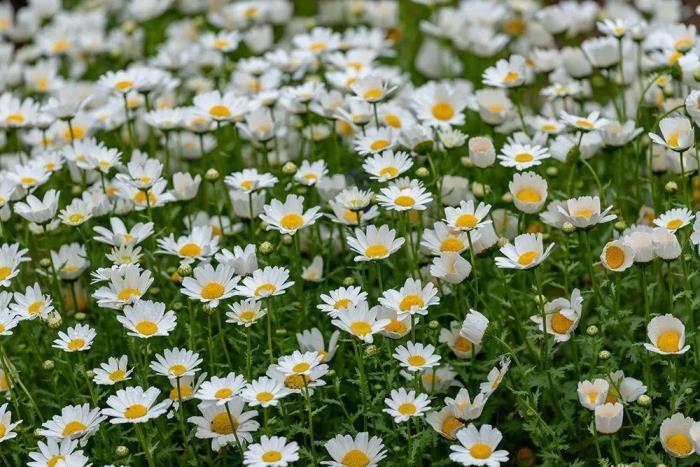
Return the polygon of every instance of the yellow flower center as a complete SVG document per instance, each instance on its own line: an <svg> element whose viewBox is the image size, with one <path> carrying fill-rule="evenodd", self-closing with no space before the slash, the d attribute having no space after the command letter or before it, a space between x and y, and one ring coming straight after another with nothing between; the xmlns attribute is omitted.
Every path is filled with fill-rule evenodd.
<svg viewBox="0 0 700 467"><path fill-rule="evenodd" d="M624 251L620 247L614 246L609 246L605 251L605 261L610 268L616 269L623 265L625 258Z"/></svg>
<svg viewBox="0 0 700 467"><path fill-rule="evenodd" d="M403 415L412 415L416 413L417 409L414 403L407 402L402 404L398 407L397 411Z"/></svg>
<svg viewBox="0 0 700 467"><path fill-rule="evenodd" d="M10 275L12 271L10 267L4 266L2 267L0 267L0 280L4 280L5 279Z"/></svg>
<svg viewBox="0 0 700 467"><path fill-rule="evenodd" d="M254 184L253 180L245 180L240 183L240 187L245 190L250 190L252 189Z"/></svg>
<svg viewBox="0 0 700 467"><path fill-rule="evenodd" d="M132 81L128 80L123 80L116 83L115 86L116 89L123 92L129 90L133 88L134 84Z"/></svg>
<svg viewBox="0 0 700 467"><path fill-rule="evenodd" d="M310 364L307 362L301 362L293 366L292 371L295 373L303 373L310 369Z"/></svg>
<svg viewBox="0 0 700 467"><path fill-rule="evenodd" d="M37 181L36 178L32 177L23 177L20 179L20 183L23 185L32 185L36 184Z"/></svg>
<svg viewBox="0 0 700 467"><path fill-rule="evenodd" d="M257 401L262 402L267 402L271 401L274 397L272 393L265 391L261 392L259 392L256 396Z"/></svg>
<svg viewBox="0 0 700 467"><path fill-rule="evenodd" d="M284 229L292 231L293 230L297 230L303 226L304 220L302 216L298 214L294 213L290 213L283 216L280 220L280 224Z"/></svg>
<svg viewBox="0 0 700 467"><path fill-rule="evenodd" d="M145 320L136 324L135 328L140 334L148 336L155 334L158 330L158 325L154 322Z"/></svg>
<svg viewBox="0 0 700 467"><path fill-rule="evenodd" d="M255 288L254 295L257 297L265 297L270 295L276 292L277 288L275 284L271 283L265 283Z"/></svg>
<svg viewBox="0 0 700 467"><path fill-rule="evenodd" d="M529 203L536 203L541 201L541 196L539 192L533 189L525 189L521 190L516 194L516 198L521 201Z"/></svg>
<svg viewBox="0 0 700 467"><path fill-rule="evenodd" d="M218 390L217 390L214 395L217 399L225 399L231 397L233 394L233 390L229 388L222 388Z"/></svg>
<svg viewBox="0 0 700 467"><path fill-rule="evenodd" d="M400 118L398 116L390 114L388 114L384 116L384 120L386 124L394 128L401 128L402 126Z"/></svg>
<svg viewBox="0 0 700 467"><path fill-rule="evenodd" d="M67 219L69 223L73 224L77 224L82 222L85 218L82 214L76 213L70 215Z"/></svg>
<svg viewBox="0 0 700 467"><path fill-rule="evenodd" d="M232 434L234 427L237 429L239 424L234 416L229 417L227 412L221 412L212 418L210 422L210 428L212 432L223 435Z"/></svg>
<svg viewBox="0 0 700 467"><path fill-rule="evenodd" d="M63 433L62 431L63 436L70 436L76 433L83 432L87 427L85 424L77 420L75 420L68 423L64 426Z"/></svg>
<svg viewBox="0 0 700 467"><path fill-rule="evenodd" d="M366 100L376 100L381 99L383 93L381 89L370 89L363 94L363 98Z"/></svg>
<svg viewBox="0 0 700 467"><path fill-rule="evenodd" d="M453 345L456 350L460 352L471 352L473 345L469 340L463 337L459 336L455 339L455 340Z"/></svg>
<svg viewBox="0 0 700 467"><path fill-rule="evenodd" d="M387 177L392 178L397 176L399 171L396 167L392 166L388 166L383 168L379 170L379 175L383 177Z"/></svg>
<svg viewBox="0 0 700 467"><path fill-rule="evenodd" d="M141 293L138 289L134 288L126 288L124 289L118 293L118 299L122 301L127 301L133 299L131 298L136 298L140 297Z"/></svg>
<svg viewBox="0 0 700 467"><path fill-rule="evenodd" d="M539 253L535 251L529 251L520 255L517 261L520 265L525 266L527 266L531 264L539 257Z"/></svg>
<svg viewBox="0 0 700 467"><path fill-rule="evenodd" d="M665 331L660 334L657 340L657 346L661 351L666 352L675 352L679 351L680 347L680 340L681 336L678 332L671 330Z"/></svg>
<svg viewBox="0 0 700 467"><path fill-rule="evenodd" d="M492 450L490 446L484 443L475 443L470 449L471 456L477 459L486 459L491 456Z"/></svg>
<svg viewBox="0 0 700 467"><path fill-rule="evenodd" d="M580 217L585 219L589 219L594 213L595 212L591 209L580 209L575 213L575 217Z"/></svg>
<svg viewBox="0 0 700 467"><path fill-rule="evenodd" d="M64 461L66 456L62 455L54 455L48 460L47 465L49 467L55 467L58 463L60 461Z"/></svg>
<svg viewBox="0 0 700 467"><path fill-rule="evenodd" d="M465 246L463 242L459 238L453 237L449 237L441 242L440 249L441 252L453 252L457 253L463 250Z"/></svg>
<svg viewBox="0 0 700 467"><path fill-rule="evenodd" d="M504 82L506 83L510 83L515 81L519 79L521 75L517 72L513 71L509 71L504 78Z"/></svg>
<svg viewBox="0 0 700 467"><path fill-rule="evenodd" d="M224 49L228 47L229 47L230 43L228 40L224 39L218 39L213 41L213 47L217 49Z"/></svg>
<svg viewBox="0 0 700 467"><path fill-rule="evenodd" d="M388 332L400 335L404 335L407 330L407 327L402 321L394 319L389 322L384 328L385 331Z"/></svg>
<svg viewBox="0 0 700 467"><path fill-rule="evenodd" d="M320 52L326 49L326 43L322 42L314 42L309 45L309 50L313 52Z"/></svg>
<svg viewBox="0 0 700 467"><path fill-rule="evenodd" d="M141 404L133 404L128 406L124 412L124 417L131 420L140 418L146 415L148 411L147 407Z"/></svg>
<svg viewBox="0 0 700 467"><path fill-rule="evenodd" d="M466 213L461 215L457 218L455 222L455 226L461 228L473 229L478 223L478 219L474 215L469 213Z"/></svg>
<svg viewBox="0 0 700 467"><path fill-rule="evenodd" d="M517 162L522 163L529 162L533 160L534 160L534 156L532 154L528 153L519 153L515 155L514 160Z"/></svg>
<svg viewBox="0 0 700 467"><path fill-rule="evenodd" d="M194 243L188 243L184 245L179 249L179 255L189 257L194 257L199 256L202 252L202 248L198 245Z"/></svg>
<svg viewBox="0 0 700 467"><path fill-rule="evenodd" d="M356 335L361 336L361 337L371 333L372 329L371 325L365 321L357 321L352 323L350 327L351 332Z"/></svg>
<svg viewBox="0 0 700 467"><path fill-rule="evenodd" d="M504 107L502 105L498 104L492 104L488 106L489 111L490 111L493 113L501 113L504 109Z"/></svg>
<svg viewBox="0 0 700 467"><path fill-rule="evenodd" d="M677 229L681 227L683 223L683 219L673 219L666 224L667 229L672 230L673 230Z"/></svg>
<svg viewBox="0 0 700 467"><path fill-rule="evenodd" d="M407 361L409 365L416 367L420 367L424 365L426 363L426 359L421 355L413 355L409 357L408 357Z"/></svg>
<svg viewBox="0 0 700 467"><path fill-rule="evenodd" d="M379 151L388 147L390 143L388 140L384 139L380 139L373 141L370 145L370 149L373 151Z"/></svg>
<svg viewBox="0 0 700 467"><path fill-rule="evenodd" d="M691 39L687 38L682 38L675 41L674 46L675 49L681 51L687 50L693 46L693 42Z"/></svg>
<svg viewBox="0 0 700 467"><path fill-rule="evenodd" d="M212 117L219 118L226 118L231 116L231 112L230 111L226 106L220 105L214 105L209 109L209 113Z"/></svg>
<svg viewBox="0 0 700 467"><path fill-rule="evenodd" d="M148 192L148 203L153 206L153 205L157 204L157 198L155 194L150 190L144 190L146 191L138 190L132 199L134 203L141 205L146 203L146 192Z"/></svg>
<svg viewBox="0 0 700 467"><path fill-rule="evenodd" d="M202 298L209 300L217 299L223 295L225 290L224 286L218 282L210 282L203 287L201 293Z"/></svg>
<svg viewBox="0 0 700 467"><path fill-rule="evenodd" d="M0 424L0 438L4 437L7 432L7 429L5 425L4 424Z"/></svg>
<svg viewBox="0 0 700 467"><path fill-rule="evenodd" d="M543 132L553 132L557 130L557 125L549 123L545 123L540 126L540 130Z"/></svg>
<svg viewBox="0 0 700 467"><path fill-rule="evenodd" d="M334 309L338 310L343 309L345 309L352 304L352 300L348 298L344 298L337 300L334 305Z"/></svg>
<svg viewBox="0 0 700 467"><path fill-rule="evenodd" d="M591 129L593 128L593 124L590 121L582 119L579 119L575 122L577 126L587 129Z"/></svg>
<svg viewBox="0 0 700 467"><path fill-rule="evenodd" d="M84 128L80 126L74 125L72 129L72 136L71 134L70 127L64 130L63 137L67 140L77 140L81 139L85 136L86 132Z"/></svg>
<svg viewBox="0 0 700 467"><path fill-rule="evenodd" d="M81 349L85 346L85 342L84 339L80 338L74 338L76 339L72 339L68 342L67 347L70 350L77 350Z"/></svg>
<svg viewBox="0 0 700 467"><path fill-rule="evenodd" d="M381 244L376 244L368 247L365 251L365 256L369 258L383 258L389 255L389 249L385 245Z"/></svg>
<svg viewBox="0 0 700 467"><path fill-rule="evenodd" d="M569 330L574 322L559 312L557 312L552 315L551 322L551 328L557 333L562 334L566 334Z"/></svg>
<svg viewBox="0 0 700 467"><path fill-rule="evenodd" d="M248 322L252 322L255 318L257 313L253 310L245 310L239 313L239 318L241 321Z"/></svg>
<svg viewBox="0 0 700 467"><path fill-rule="evenodd" d="M442 427L442 432L450 436L453 436L454 432L463 427L465 425L456 418L457 417L450 416L443 421Z"/></svg>
<svg viewBox="0 0 700 467"><path fill-rule="evenodd" d="M433 117L437 119L442 121L446 121L452 119L455 113L454 107L450 103L446 102L438 102L433 105L431 110Z"/></svg>
<svg viewBox="0 0 700 467"><path fill-rule="evenodd" d="M666 445L669 450L675 454L680 455L686 455L690 453L692 449L692 444L690 438L686 435L681 433L677 433L672 435L666 439Z"/></svg>
<svg viewBox="0 0 700 467"><path fill-rule="evenodd" d="M370 460L366 453L360 450L356 449L352 449L345 454L341 460L341 464L345 467L366 467L370 464Z"/></svg>
<svg viewBox="0 0 700 467"><path fill-rule="evenodd" d="M126 372L125 371L121 369L117 369L110 373L108 377L113 382L118 382L124 380L126 376Z"/></svg>
<svg viewBox="0 0 700 467"><path fill-rule="evenodd" d="M9 124L22 125L25 121L25 117L21 114L16 113L8 115L5 119L5 122Z"/></svg>
<svg viewBox="0 0 700 467"><path fill-rule="evenodd" d="M172 365L169 369L169 373L175 376L182 376L187 370L186 366L182 364L174 364L176 365Z"/></svg>
<svg viewBox="0 0 700 467"><path fill-rule="evenodd" d="M36 301L29 305L27 310L30 315L35 315L41 312L45 305L45 301Z"/></svg>
<svg viewBox="0 0 700 467"><path fill-rule="evenodd" d="M263 462L277 462L281 460L282 458L282 453L279 451L274 450L270 450L270 451L265 452L262 457Z"/></svg>
<svg viewBox="0 0 700 467"><path fill-rule="evenodd" d="M411 207L416 204L415 203L415 199L413 197L405 195L401 195L394 199L394 203L397 205L404 207Z"/></svg>
<svg viewBox="0 0 700 467"><path fill-rule="evenodd" d="M172 388L169 395L169 398L174 401L184 400L192 396L192 392L193 392L191 387L187 385L180 385L178 394L178 387Z"/></svg>
<svg viewBox="0 0 700 467"><path fill-rule="evenodd" d="M424 305L424 301L421 296L414 294L407 294L401 301L399 305L399 309L403 312L410 311L413 307L422 308Z"/></svg>
<svg viewBox="0 0 700 467"><path fill-rule="evenodd" d="M291 375L286 377L284 382L285 386L291 389L300 389L304 388L305 384L310 381L310 377L306 375Z"/></svg>

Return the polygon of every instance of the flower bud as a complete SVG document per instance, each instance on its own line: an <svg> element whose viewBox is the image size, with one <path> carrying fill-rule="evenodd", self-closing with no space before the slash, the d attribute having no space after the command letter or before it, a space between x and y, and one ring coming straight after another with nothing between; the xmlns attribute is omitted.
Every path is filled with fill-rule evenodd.
<svg viewBox="0 0 700 467"><path fill-rule="evenodd" d="M287 334L287 332L286 328L279 328L279 327L275 329L275 334L278 335L283 336Z"/></svg>
<svg viewBox="0 0 700 467"><path fill-rule="evenodd" d="M485 168L494 164L496 157L496 150L490 138L478 136L470 139L468 144L469 156L473 165L480 168Z"/></svg>
<svg viewBox="0 0 700 467"><path fill-rule="evenodd" d="M62 323L62 318L59 312L55 311L52 311L48 316L46 321L49 327L54 329L60 327Z"/></svg>
<svg viewBox="0 0 700 467"><path fill-rule="evenodd" d="M87 315L85 313L81 312L77 312L74 316L77 321L84 321L87 317Z"/></svg>
<svg viewBox="0 0 700 467"><path fill-rule="evenodd" d="M176 311L182 310L184 308L184 304L181 302L177 302L172 305L173 310Z"/></svg>
<svg viewBox="0 0 700 467"><path fill-rule="evenodd" d="M610 358L611 357L611 353L607 350L601 350L598 355L599 359L604 360L606 360Z"/></svg>
<svg viewBox="0 0 700 467"><path fill-rule="evenodd" d="M158 287L151 287L149 291L151 294L156 295L160 294L160 288Z"/></svg>
<svg viewBox="0 0 700 467"><path fill-rule="evenodd" d="M284 164L282 168L282 172L287 175L293 175L297 170L297 166L293 162L289 161Z"/></svg>
<svg viewBox="0 0 700 467"><path fill-rule="evenodd" d="M482 184L475 181L472 185L472 191L475 197L479 198L483 198L486 191L486 187Z"/></svg>
<svg viewBox="0 0 700 467"><path fill-rule="evenodd" d="M300 195L305 195L308 193L308 189L306 186L298 185L295 188L296 193Z"/></svg>
<svg viewBox="0 0 700 467"><path fill-rule="evenodd" d="M430 175L430 173L428 169L424 167L420 167L416 170L415 175L418 177L422 178L426 177Z"/></svg>
<svg viewBox="0 0 700 467"><path fill-rule="evenodd" d="M182 264L178 267L177 272L180 276L185 277L190 276L192 273L192 266L188 264Z"/></svg>
<svg viewBox="0 0 700 467"><path fill-rule="evenodd" d="M293 237L290 235L286 234L281 237L281 239L283 244L286 245L291 245L293 242Z"/></svg>
<svg viewBox="0 0 700 467"><path fill-rule="evenodd" d="M89 379L93 379L95 375L95 372L91 369L85 371L85 376Z"/></svg>
<svg viewBox="0 0 700 467"><path fill-rule="evenodd" d="M641 394L637 399L637 404L643 407L649 407L651 404L651 399L648 395L644 394Z"/></svg>
<svg viewBox="0 0 700 467"><path fill-rule="evenodd" d="M596 325L591 325L587 327L586 331L587 335L592 336L598 335L599 329Z"/></svg>
<svg viewBox="0 0 700 467"><path fill-rule="evenodd" d="M576 228L572 223L568 222L564 222L564 223L562 226L562 230L566 233L571 233L575 231L577 229Z"/></svg>
<svg viewBox="0 0 700 467"><path fill-rule="evenodd" d="M554 177L558 175L558 168L553 166L546 168L546 174L551 177Z"/></svg>
<svg viewBox="0 0 700 467"><path fill-rule="evenodd" d="M693 73L694 80L696 81L700 81L700 68Z"/></svg>
<svg viewBox="0 0 700 467"><path fill-rule="evenodd" d="M504 237L499 237L497 244L498 244L499 248L501 248L508 244L509 242L508 238Z"/></svg>
<svg viewBox="0 0 700 467"><path fill-rule="evenodd" d="M211 168L206 171L205 176L206 180L211 182L215 182L219 179L220 175L218 171L214 168Z"/></svg>
<svg viewBox="0 0 700 467"><path fill-rule="evenodd" d="M355 284L355 280L354 277L350 276L348 276L343 279L343 285L347 287L352 285Z"/></svg>
<svg viewBox="0 0 700 467"><path fill-rule="evenodd" d="M120 445L116 447L115 451L115 455L120 458L126 457L129 453L129 451L128 447L123 445Z"/></svg>
<svg viewBox="0 0 700 467"><path fill-rule="evenodd" d="M202 305L202 309L204 313L209 315L213 315L216 310L216 309L211 307L209 303L205 303Z"/></svg>
<svg viewBox="0 0 700 467"><path fill-rule="evenodd" d="M678 187L677 183L673 181L670 181L666 183L664 187L667 192L670 193L675 193L678 191Z"/></svg>
<svg viewBox="0 0 700 467"><path fill-rule="evenodd" d="M47 371L53 370L55 366L54 361L52 360L45 360L42 365L42 368Z"/></svg>
<svg viewBox="0 0 700 467"><path fill-rule="evenodd" d="M40 266L43 268L49 268L51 265L51 260L48 258L42 258L40 261Z"/></svg>
<svg viewBox="0 0 700 467"><path fill-rule="evenodd" d="M473 167L473 164L470 158L466 156L464 156L460 158L460 162L462 166L466 168L470 168Z"/></svg>
<svg viewBox="0 0 700 467"><path fill-rule="evenodd" d="M547 302L546 296L538 294L534 297L535 304L542 305Z"/></svg>
<svg viewBox="0 0 700 467"><path fill-rule="evenodd" d="M620 220L616 222L615 221L614 227L616 230L621 231L622 231L627 228L627 225L625 221L624 220Z"/></svg>
<svg viewBox="0 0 700 467"><path fill-rule="evenodd" d="M428 325L430 329L438 329L440 325L440 323L436 320L433 320L429 321Z"/></svg>
<svg viewBox="0 0 700 467"><path fill-rule="evenodd" d="M375 355L379 352L379 349L374 345L368 345L364 350L364 356L367 357L371 357Z"/></svg>
<svg viewBox="0 0 700 467"><path fill-rule="evenodd" d="M73 185L71 188L71 193L73 196L77 196L81 194L83 191L81 186L79 185Z"/></svg>
<svg viewBox="0 0 700 467"><path fill-rule="evenodd" d="M334 376L336 372L335 371L334 369L330 369L329 371L328 369L327 375L329 378Z"/></svg>
<svg viewBox="0 0 700 467"><path fill-rule="evenodd" d="M271 242L266 241L260 244L260 252L265 255L271 254L274 249L274 247Z"/></svg>
<svg viewBox="0 0 700 467"><path fill-rule="evenodd" d="M513 199L513 197L511 193L509 192L502 194L501 200L505 203L512 203Z"/></svg>

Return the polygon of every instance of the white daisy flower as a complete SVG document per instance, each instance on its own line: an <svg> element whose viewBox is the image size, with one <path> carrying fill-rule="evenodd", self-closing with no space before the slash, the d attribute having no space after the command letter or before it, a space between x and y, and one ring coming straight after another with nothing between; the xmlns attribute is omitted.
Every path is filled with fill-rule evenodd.
<svg viewBox="0 0 700 467"><path fill-rule="evenodd" d="M241 396L252 408L259 405L263 407L276 406L279 404L279 400L291 393L284 384L266 376L263 376L252 381L245 386L241 392ZM291 378L294 379L293 375Z"/></svg>
<svg viewBox="0 0 700 467"><path fill-rule="evenodd" d="M115 424L138 423L143 423L147 421L161 416L167 411L172 402L167 398L160 402L155 403L161 391L153 386L144 391L142 387L136 386L118 390L115 395L111 395L106 401L108 408L104 409L102 413L110 418L110 423Z"/></svg>
<svg viewBox="0 0 700 467"><path fill-rule="evenodd" d="M406 313L423 315L427 315L427 311L428 307L439 304L440 300L438 296L436 287L430 282L423 287L420 280L408 278L403 285L398 291L391 289L384 292L383 296L379 298L379 303L384 306L400 313Z"/></svg>
<svg viewBox="0 0 700 467"><path fill-rule="evenodd" d="M550 157L548 150L538 145L523 144L517 143L504 145L498 158L502 166L507 167L514 167L520 171L527 169L534 166L540 165L542 161Z"/></svg>
<svg viewBox="0 0 700 467"><path fill-rule="evenodd" d="M65 333L59 330L58 338L53 341L52 347L68 352L72 352L85 351L90 349L96 335L96 331L88 325L77 324L76 326L68 328Z"/></svg>
<svg viewBox="0 0 700 467"><path fill-rule="evenodd" d="M514 244L508 243L499 250L505 256L495 258L496 264L499 268L512 269L530 269L536 267L548 257L554 247L554 243L550 244L545 251L543 245L542 234L520 234L514 240Z"/></svg>
<svg viewBox="0 0 700 467"><path fill-rule="evenodd" d="M384 327L391 322L387 319L378 319L377 316L378 311L377 307L369 308L367 302L363 301L354 306L349 306L340 310L332 321L333 325L367 343L372 343L374 334L381 332Z"/></svg>
<svg viewBox="0 0 700 467"><path fill-rule="evenodd" d="M426 412L430 410L430 400L426 394L416 394L414 390L408 391L402 387L397 390L391 390L389 398L385 398L384 402L388 406L382 411L393 417L396 423L400 423L408 421L413 417L422 417Z"/></svg>
<svg viewBox="0 0 700 467"><path fill-rule="evenodd" d="M320 298L323 303L318 303L317 308L322 311L328 313L331 318L336 318L339 312L344 309L357 306L361 302L365 302L367 299L367 293L362 291L360 287L354 286L349 287L343 287L329 291L328 294L321 294Z"/></svg>
<svg viewBox="0 0 700 467"><path fill-rule="evenodd" d="M284 294L286 290L294 284L294 281L288 281L289 275L289 269L282 267L272 267L268 266L263 269L259 269L253 272L252 276L244 277L241 284L236 287L235 293L240 296L251 298L256 300L273 296Z"/></svg>
<svg viewBox="0 0 700 467"><path fill-rule="evenodd" d="M387 258L392 254L399 250L405 241L403 237L396 238L396 231L387 225L383 225L378 228L373 225L368 225L365 231L359 228L355 228L355 237L347 237L348 246L357 254L354 259L356 262L365 261L374 261Z"/></svg>
<svg viewBox="0 0 700 467"><path fill-rule="evenodd" d="M132 305L126 305L123 309L123 315L117 315L116 319L128 330L127 335L143 338L148 338L158 336L168 336L171 331L175 329L177 322L175 311L170 310L166 312L166 308L165 304L148 300L141 300Z"/></svg>
<svg viewBox="0 0 700 467"><path fill-rule="evenodd" d="M665 314L651 319L647 326L647 334L648 338L651 343L644 343L644 347L649 351L663 355L678 354L682 354L686 352L690 349L690 345L685 345L685 327L682 321L670 314Z"/></svg>
<svg viewBox="0 0 700 467"><path fill-rule="evenodd" d="M182 281L182 293L191 298L207 304L212 308L216 308L220 301L232 297L236 292L235 288L240 279L234 276L234 272L230 265L220 264L215 269L212 265L207 263L194 268L192 277L185 277Z"/></svg>
<svg viewBox="0 0 700 467"><path fill-rule="evenodd" d="M416 343L409 341L405 346L401 345L396 347L392 356L400 362L400 366L406 368L412 372L421 371L427 368L431 368L438 365L441 359L440 355L435 354L435 348L431 345L425 345L421 343Z"/></svg>
<svg viewBox="0 0 700 467"><path fill-rule="evenodd" d="M319 206L313 207L304 212L303 207L304 198L296 195L288 195L284 203L277 200L272 200L270 204L264 206L264 213L259 216L262 221L267 223L267 230L277 230L284 234L294 234L299 230L315 223L321 216Z"/></svg>
<svg viewBox="0 0 700 467"><path fill-rule="evenodd" d="M176 378L186 376L194 376L199 369L199 365L202 363L202 359L200 358L198 353L185 349L174 348L164 350L162 354L155 354L155 360L151 362L150 367L153 371L160 375L170 378Z"/></svg>
<svg viewBox="0 0 700 467"><path fill-rule="evenodd" d="M218 405L222 405L228 402L235 396L241 396L242 389L247 385L244 376L231 372L223 378L214 376L209 380L202 383L198 390L193 396L205 403Z"/></svg>
<svg viewBox="0 0 700 467"><path fill-rule="evenodd" d="M114 385L123 381L129 380L133 369L128 369L128 358L125 354L118 359L111 356L106 363L100 364L100 368L93 368L94 373L93 382L99 385Z"/></svg>
<svg viewBox="0 0 700 467"><path fill-rule="evenodd" d="M285 467L290 464L299 460L299 447L295 441L287 442L286 437L270 436L262 435L259 443L250 444L244 454L244 465L254 467L276 466Z"/></svg>
<svg viewBox="0 0 700 467"><path fill-rule="evenodd" d="M244 401L239 397L234 397L222 406L216 405L208 405L203 403L198 406L202 416L189 417L188 421L196 426L195 436L200 439L211 439L212 450L217 452L223 447L231 443L250 443L253 439L251 434L259 429L259 423L252 419L259 414L256 410L244 412Z"/></svg>
<svg viewBox="0 0 700 467"><path fill-rule="evenodd" d="M337 435L325 443L325 447L333 461L322 461L321 464L333 467L345 467L355 465L369 467L377 467L380 462L387 457L385 448L381 438L374 436L370 438L368 432L359 432L354 438L350 435Z"/></svg>
<svg viewBox="0 0 700 467"><path fill-rule="evenodd" d="M507 450L497 450L498 445L502 439L502 435L499 430L487 424L478 429L473 424L469 424L467 427L457 432L456 436L460 444L450 446L451 452L449 458L455 462L464 465L470 465L494 467L507 462L509 458Z"/></svg>
<svg viewBox="0 0 700 467"><path fill-rule="evenodd" d="M101 414L100 408L91 409L89 404L86 403L82 405L68 406L61 408L61 414L53 416L51 420L46 421L38 431L40 435L49 438L62 439L66 438L73 439L80 439L80 445L84 447L88 440L99 428L100 423L107 418Z"/></svg>

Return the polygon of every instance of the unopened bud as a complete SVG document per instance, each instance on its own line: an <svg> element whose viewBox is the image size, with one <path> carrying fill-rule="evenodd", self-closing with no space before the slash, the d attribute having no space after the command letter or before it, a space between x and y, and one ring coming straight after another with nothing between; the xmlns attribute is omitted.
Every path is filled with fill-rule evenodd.
<svg viewBox="0 0 700 467"><path fill-rule="evenodd" d="M293 242L293 237L290 235L286 234L281 237L281 239L283 244L286 245L291 245Z"/></svg>
<svg viewBox="0 0 700 467"><path fill-rule="evenodd" d="M586 331L587 335L592 336L598 335L599 329L596 325L591 325L587 327Z"/></svg>
<svg viewBox="0 0 700 467"><path fill-rule="evenodd" d="M356 283L354 277L350 276L348 276L343 279L343 285L347 287L347 286L351 286Z"/></svg>
<svg viewBox="0 0 700 467"><path fill-rule="evenodd" d="M501 200L505 203L510 203L513 201L513 197L511 193L509 192L502 194Z"/></svg>
<svg viewBox="0 0 700 467"><path fill-rule="evenodd" d="M470 168L473 167L473 164L470 158L466 156L464 156L460 158L460 162L462 166L466 168Z"/></svg>
<svg viewBox="0 0 700 467"><path fill-rule="evenodd" d="M51 260L48 258L42 258L40 261L40 266L43 268L49 268L51 265Z"/></svg>
<svg viewBox="0 0 700 467"><path fill-rule="evenodd" d="M45 360L42 365L42 366L44 370L49 371L54 369L55 365L53 360Z"/></svg>
<svg viewBox="0 0 700 467"><path fill-rule="evenodd" d="M177 271L178 275L183 276L181 277L186 277L191 275L193 271L192 270L192 266L188 264L182 264L178 267Z"/></svg>
<svg viewBox="0 0 700 467"><path fill-rule="evenodd" d="M284 328L279 327L275 329L275 334L278 335L283 336L287 334L287 330Z"/></svg>
<svg viewBox="0 0 700 467"><path fill-rule="evenodd" d="M95 372L91 369L85 371L85 376L89 379L93 379L95 375Z"/></svg>
<svg viewBox="0 0 700 467"><path fill-rule="evenodd" d="M673 181L670 181L666 183L664 189L669 193L675 193L678 191L678 187L677 183Z"/></svg>
<svg viewBox="0 0 700 467"><path fill-rule="evenodd" d="M430 329L435 329L439 328L440 324L437 320L433 320L429 321L428 325Z"/></svg>
<svg viewBox="0 0 700 467"><path fill-rule="evenodd" d="M644 394L641 394L637 399L637 404L643 407L647 407L651 405L651 399L648 395Z"/></svg>
<svg viewBox="0 0 700 467"><path fill-rule="evenodd" d="M416 170L415 175L418 177L422 178L426 177L430 175L430 173L428 169L424 167L420 167Z"/></svg>
<svg viewBox="0 0 700 467"><path fill-rule="evenodd" d="M473 165L480 168L485 168L494 164L496 157L496 151L492 141L490 138L477 136L470 139L468 143L468 148L470 160Z"/></svg>
<svg viewBox="0 0 700 467"><path fill-rule="evenodd" d="M616 222L615 221L614 227L616 230L621 231L622 231L627 228L627 225L625 221L624 220L620 220Z"/></svg>
<svg viewBox="0 0 700 467"><path fill-rule="evenodd" d="M271 254L274 249L274 247L271 242L266 241L260 244L260 252L265 255Z"/></svg>
<svg viewBox="0 0 700 467"><path fill-rule="evenodd" d="M211 168L206 171L205 177L206 179L207 180L211 182L214 182L218 180L220 176L219 172L215 168Z"/></svg>
<svg viewBox="0 0 700 467"><path fill-rule="evenodd" d="M81 312L77 312L74 316L77 321L84 321L87 317L87 315L85 313Z"/></svg>
<svg viewBox="0 0 700 467"><path fill-rule="evenodd" d="M297 170L297 166L293 162L289 161L283 165L282 170L284 174L289 175L293 175Z"/></svg>
<svg viewBox="0 0 700 467"><path fill-rule="evenodd" d="M74 185L71 187L71 191L72 195L76 196L81 194L82 192L83 191L81 186L79 185Z"/></svg>
<svg viewBox="0 0 700 467"><path fill-rule="evenodd" d="M553 166L546 168L546 174L551 177L557 176L558 174L558 168Z"/></svg>
<svg viewBox="0 0 700 467"><path fill-rule="evenodd" d="M547 302L546 298L544 295L538 294L534 297L535 303L539 304L537 305L542 305Z"/></svg>
<svg viewBox="0 0 700 467"><path fill-rule="evenodd" d="M363 354L367 357L371 357L375 355L379 352L379 349L374 345L368 345L365 349Z"/></svg>
<svg viewBox="0 0 700 467"><path fill-rule="evenodd" d="M215 308L211 307L209 303L205 303L202 305L202 309L205 314L212 315L216 310Z"/></svg>
<svg viewBox="0 0 700 467"><path fill-rule="evenodd" d="M125 457L129 454L129 450L127 446L121 445L116 447L115 452L116 456L121 458Z"/></svg>
<svg viewBox="0 0 700 467"><path fill-rule="evenodd" d="M610 358L611 357L611 353L607 350L601 350L598 355L599 359L604 360L606 360Z"/></svg>
<svg viewBox="0 0 700 467"><path fill-rule="evenodd" d="M47 319L47 323L49 327L54 329L60 327L62 323L62 318L59 312L55 311L53 311L48 315Z"/></svg>
<svg viewBox="0 0 700 467"><path fill-rule="evenodd" d="M562 230L566 233L571 233L575 231L577 229L576 228L573 224L569 222L565 222L562 226Z"/></svg>
<svg viewBox="0 0 700 467"><path fill-rule="evenodd" d="M693 73L694 80L696 81L700 81L700 68Z"/></svg>
<svg viewBox="0 0 700 467"><path fill-rule="evenodd" d="M172 305L173 310L176 311L182 310L184 308L184 304L181 302L177 302Z"/></svg>
<svg viewBox="0 0 700 467"><path fill-rule="evenodd" d="M501 248L508 244L509 242L508 238L504 237L499 237L497 244L498 244L499 248Z"/></svg>

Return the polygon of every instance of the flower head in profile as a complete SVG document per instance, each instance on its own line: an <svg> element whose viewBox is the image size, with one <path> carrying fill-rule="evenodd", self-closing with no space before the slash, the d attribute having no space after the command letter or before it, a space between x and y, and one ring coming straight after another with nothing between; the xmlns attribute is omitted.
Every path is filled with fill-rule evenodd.
<svg viewBox="0 0 700 467"><path fill-rule="evenodd" d="M485 465L492 466L507 462L509 458L507 451L497 449L502 439L502 435L500 431L488 424L483 425L478 430L474 424L469 424L467 427L457 432L456 436L459 443L450 447L452 451L449 456L452 461L465 465Z"/></svg>
<svg viewBox="0 0 700 467"><path fill-rule="evenodd" d="M151 419L157 418L165 413L172 402L167 398L160 402L155 402L161 392L157 388L151 387L144 391L142 387L136 386L118 390L114 395L110 396L107 400L107 408L103 410L103 414L107 416L112 424L143 423Z"/></svg>
<svg viewBox="0 0 700 467"><path fill-rule="evenodd" d="M544 250L542 234L521 234L516 237L513 244L509 243L499 250L504 256L495 258L496 264L499 268L512 269L530 269L535 267L542 263L549 255L554 247L553 242Z"/></svg>

